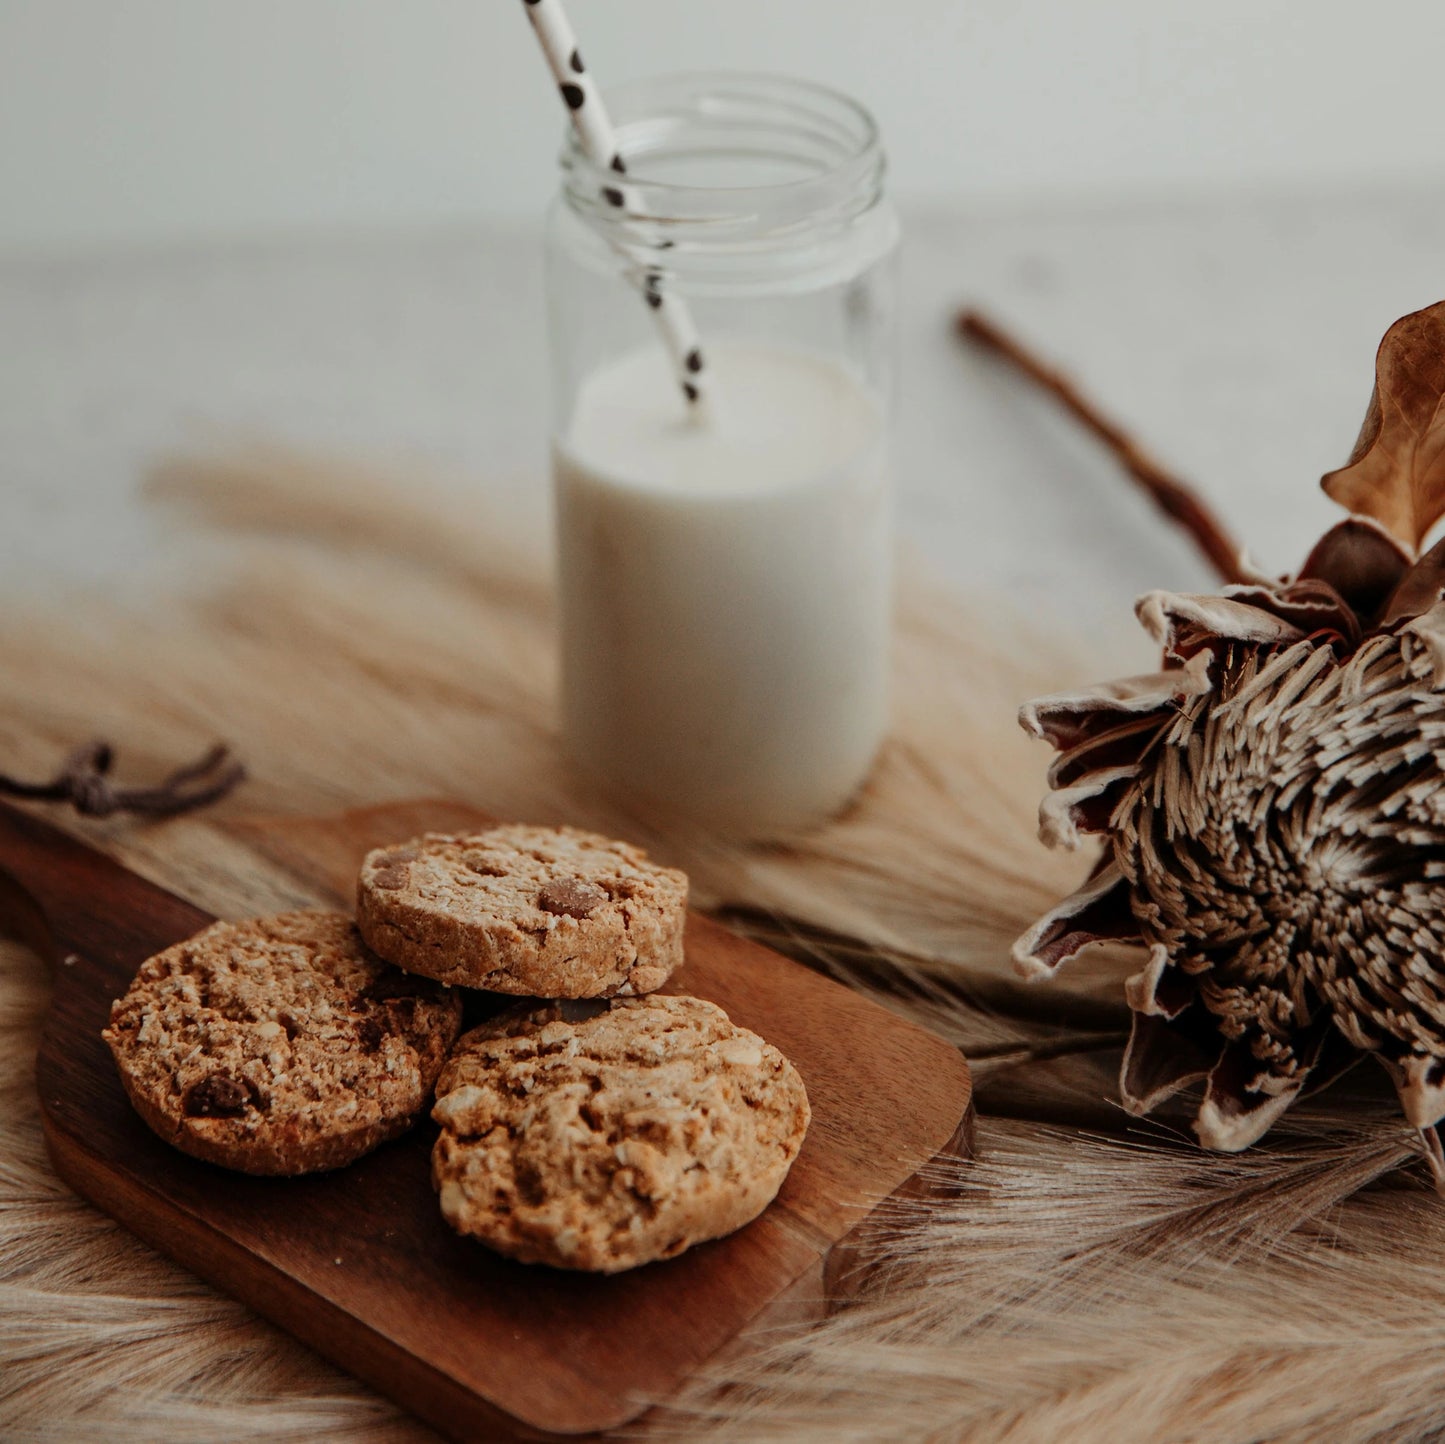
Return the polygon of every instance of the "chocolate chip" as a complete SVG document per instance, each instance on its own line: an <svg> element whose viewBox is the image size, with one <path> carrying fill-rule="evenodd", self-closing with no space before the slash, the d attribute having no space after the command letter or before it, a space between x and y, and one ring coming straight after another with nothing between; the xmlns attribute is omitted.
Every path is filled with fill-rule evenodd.
<svg viewBox="0 0 1445 1444"><path fill-rule="evenodd" d="M688 352L685 361L685 366L688 371L695 374L701 371L703 366L703 360L700 352L696 347Z"/></svg>
<svg viewBox="0 0 1445 1444"><path fill-rule="evenodd" d="M367 1052L376 1053L382 1045L385 1031L376 1017L362 1017L355 1024L358 1041Z"/></svg>
<svg viewBox="0 0 1445 1444"><path fill-rule="evenodd" d="M183 1095L182 1104L185 1115L192 1117L237 1117L244 1113L249 1104L258 1101L255 1090L247 1081L222 1072L217 1072L208 1075L190 1086Z"/></svg>
<svg viewBox="0 0 1445 1444"><path fill-rule="evenodd" d="M415 860L419 855L416 848L404 848L390 851L382 856L379 860L379 865L389 867L395 867Z"/></svg>
<svg viewBox="0 0 1445 1444"><path fill-rule="evenodd" d="M602 195L612 206L620 208L625 205L625 196L621 189L609 186L602 189Z"/></svg>
<svg viewBox="0 0 1445 1444"><path fill-rule="evenodd" d="M565 915L580 919L587 917L607 900L607 895L603 890L579 878L572 877L551 880L541 890L538 897L538 907L552 915Z"/></svg>
<svg viewBox="0 0 1445 1444"><path fill-rule="evenodd" d="M585 68L582 58L578 49L574 48L570 57L570 66L573 72L578 73L583 73Z"/></svg>
<svg viewBox="0 0 1445 1444"><path fill-rule="evenodd" d="M607 999L564 999L558 1001L557 1006L559 1015L562 1021L574 1024L592 1019L610 1011L612 1003Z"/></svg>
<svg viewBox="0 0 1445 1444"><path fill-rule="evenodd" d="M395 969L389 969L381 973L365 986L360 996L365 1000L386 1001L427 998L433 996L435 986L426 980L418 979Z"/></svg>
<svg viewBox="0 0 1445 1444"><path fill-rule="evenodd" d="M582 88L574 83L568 82L562 84L559 88L563 98L569 109L576 110L583 105L585 98L585 93Z"/></svg>
<svg viewBox="0 0 1445 1444"><path fill-rule="evenodd" d="M413 997L388 1000L385 1005L386 1013L385 1023L390 1031L413 1032L418 1026L418 1009L422 1000Z"/></svg>
<svg viewBox="0 0 1445 1444"><path fill-rule="evenodd" d="M373 873L371 881L373 887L385 890L401 890L406 887L409 879L409 870L407 866L393 866L385 865Z"/></svg>

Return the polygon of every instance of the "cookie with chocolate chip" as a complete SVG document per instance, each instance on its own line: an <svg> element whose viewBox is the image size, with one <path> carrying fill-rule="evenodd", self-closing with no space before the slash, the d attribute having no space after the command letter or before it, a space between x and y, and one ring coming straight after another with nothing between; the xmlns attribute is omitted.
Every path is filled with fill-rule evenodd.
<svg viewBox="0 0 1445 1444"><path fill-rule="evenodd" d="M167 1142L196 1157L249 1174L297 1175L343 1166L411 1127L428 1103L436 1078L461 1026L461 996L387 965L366 948L350 919L339 913L302 911L239 923L219 923L145 961L124 997L115 1002L103 1037L112 1050L127 1094L143 1120Z"/></svg>
<svg viewBox="0 0 1445 1444"><path fill-rule="evenodd" d="M796 1069L774 1046L731 1022L721 1007L696 997L657 995L597 1002L567 1001L514 1009L465 1034L439 1079L434 1119L441 1127L431 1160L442 1213L453 1228L512 1258L561 1268L612 1273L678 1254L698 1242L731 1232L755 1218L775 1197L803 1143L809 1120L808 1096Z"/></svg>
<svg viewBox="0 0 1445 1444"><path fill-rule="evenodd" d="M402 845L372 851L363 862L358 884L357 926L371 949L400 968L457 985L548 999L639 995L658 989L682 962L687 898L687 875L652 863L639 848L576 829L507 825L468 835L430 834Z"/></svg>

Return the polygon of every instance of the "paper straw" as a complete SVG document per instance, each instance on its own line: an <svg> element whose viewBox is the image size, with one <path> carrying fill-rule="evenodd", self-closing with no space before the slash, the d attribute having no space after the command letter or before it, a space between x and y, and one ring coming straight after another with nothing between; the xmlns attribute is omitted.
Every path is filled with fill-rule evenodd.
<svg viewBox="0 0 1445 1444"><path fill-rule="evenodd" d="M567 109L583 153L596 166L625 177L627 169L602 99L582 61L574 33L560 0L524 0L524 6ZM640 288L646 304L653 310L664 345L672 361L684 396L695 413L705 406L703 377L704 362L696 327L685 301L665 287L663 273L657 268L646 269ZM629 186L622 182L602 186L601 195L608 204L631 214L635 209Z"/></svg>

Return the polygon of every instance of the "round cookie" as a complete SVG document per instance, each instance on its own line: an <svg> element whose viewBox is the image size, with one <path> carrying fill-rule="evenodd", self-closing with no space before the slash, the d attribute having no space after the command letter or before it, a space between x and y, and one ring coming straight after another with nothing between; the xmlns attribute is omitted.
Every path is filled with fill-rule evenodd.
<svg viewBox="0 0 1445 1444"><path fill-rule="evenodd" d="M508 1012L465 1034L444 1068L432 1117L443 1129L433 1150L432 1169L442 1212L453 1228L516 1260L610 1273L678 1254L695 1243L729 1233L752 1220L773 1200L800 1148L811 1113L797 1069L775 1048L731 1022L720 1007L690 996L650 995L595 1003L559 1003Z"/></svg>
<svg viewBox="0 0 1445 1444"><path fill-rule="evenodd" d="M357 925L370 948L401 968L456 985L543 998L579 998L641 995L660 987L682 962L687 900L687 875L652 863L641 849L576 829L509 825L467 836L430 834L406 844L374 851L363 861L358 883Z"/></svg>
<svg viewBox="0 0 1445 1444"><path fill-rule="evenodd" d="M461 998L450 991L393 969L367 951L349 918L335 912L301 911L239 923L219 922L144 962L124 997L114 1002L103 1038L110 1045L129 1099L146 1123L168 1143L201 1159L247 1173L285 1176L341 1167L408 1129L421 1113L461 1023Z"/></svg>

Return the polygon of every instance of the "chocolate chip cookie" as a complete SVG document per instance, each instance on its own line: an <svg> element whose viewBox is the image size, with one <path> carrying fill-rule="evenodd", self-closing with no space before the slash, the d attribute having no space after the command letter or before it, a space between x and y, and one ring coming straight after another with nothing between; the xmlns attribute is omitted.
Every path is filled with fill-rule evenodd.
<svg viewBox="0 0 1445 1444"><path fill-rule="evenodd" d="M406 844L372 851L363 862L358 884L357 925L370 948L405 970L461 986L546 998L641 995L659 987L682 962L687 899L687 875L652 863L641 849L576 829L509 825L466 836L430 834Z"/></svg>
<svg viewBox="0 0 1445 1444"><path fill-rule="evenodd" d="M300 1174L343 1166L410 1127L422 1111L461 1022L461 998L443 987L402 973L369 953L347 916L306 910L240 923L217 923L144 962L124 997L114 1003L103 1037L111 1048L130 1101L153 1131L182 1151L228 1168L255 1174Z"/></svg>
<svg viewBox="0 0 1445 1444"><path fill-rule="evenodd" d="M805 1088L794 1066L775 1048L729 1020L723 1009L695 997L654 996L514 1009L465 1034L442 1072L433 1117L443 1130L433 1150L433 1177L444 1216L456 1230L518 1260L610 1273L676 1255L696 1243L731 1232L755 1218L773 1200L801 1146L810 1116Z"/></svg>

